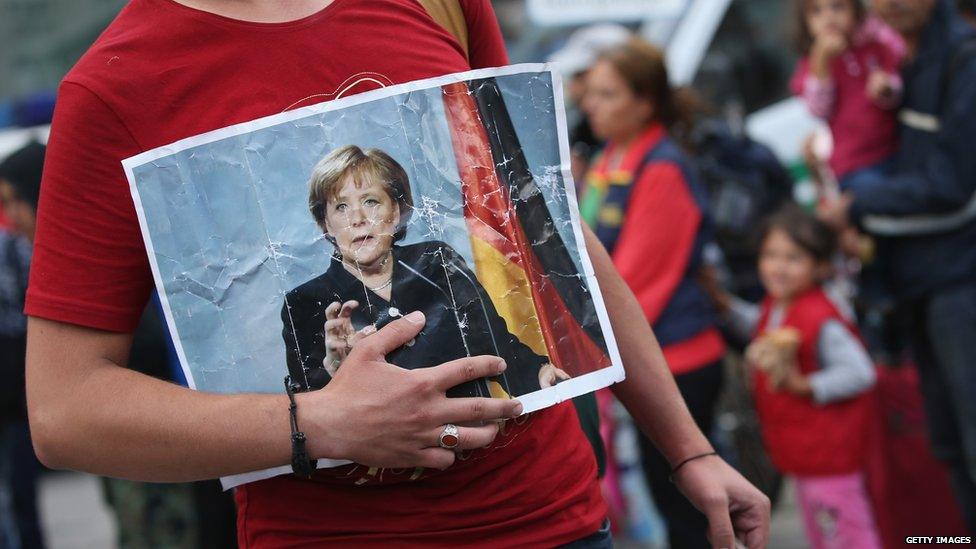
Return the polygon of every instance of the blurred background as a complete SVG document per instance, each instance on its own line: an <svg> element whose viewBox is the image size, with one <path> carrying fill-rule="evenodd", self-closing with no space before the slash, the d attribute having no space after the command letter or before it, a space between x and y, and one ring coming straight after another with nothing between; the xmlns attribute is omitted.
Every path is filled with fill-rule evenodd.
<svg viewBox="0 0 976 549"><path fill-rule="evenodd" d="M755 301L762 294L754 267L757 252L740 247L744 229L737 233L730 215L752 207L765 216L779 202L790 201L812 210L819 198L817 165L811 168L809 139L819 134L829 150L829 131L789 89L800 55L795 45L797 22L795 2L780 0L492 0L513 63L545 61L575 52L574 33L597 24L615 24L663 49L672 87L692 89L704 107L698 127L715 128L734 153L761 159L743 168L734 165L698 134L696 164L707 175L711 206L725 224L713 257L723 286ZM39 471L37 498L41 531L32 546L60 548L165 547L234 547L233 502L212 483L192 485L143 485L101 479L80 473ZM126 3L120 0L0 0L0 159L32 140L45 142L59 81ZM723 362L724 378L710 435L721 454L774 500L772 548L808 548L800 512L794 502L794 486L773 468L761 442L742 357L746 343L727 333L730 348ZM917 377L899 366L906 361L901 350L871 349L878 371L886 431L877 444L881 475L911 474L911 464L892 464L885 456L902 454L924 471L907 485L928 485L931 492L918 501L936 502L928 511L948 518L940 525L961 523L943 472L928 452ZM616 541L622 547L668 548L668 529L649 492L642 467L640 438L621 407L606 401L600 413L614 428L603 435L613 456L605 489L612 506ZM153 304L143 326L146 356L162 357L153 375L181 382ZM0 482L0 512L10 515L14 489ZM573 102L567 105L571 128L584 123L585 115ZM0 519L0 549L11 539ZM567 86L580 74L576 70L563 73ZM739 224L754 224L759 217L740 216ZM581 190L585 165L576 174ZM943 532L917 531L915 535L937 535Z"/></svg>
<svg viewBox="0 0 976 549"><path fill-rule="evenodd" d="M796 101L781 102L791 96L786 85L797 58L793 45L793 6L781 0L621 0L619 9L605 9L616 2L579 2L579 9L567 10L566 3L554 1L495 0L494 5L513 63L543 61L565 44L572 31L601 20L620 23L667 50L672 80L679 85L692 85L716 105L749 118L750 131L769 137L778 133L767 119L776 118L782 127L793 127L797 136L791 143L769 138L780 153L798 158L799 143L812 121ZM122 0L0 0L0 127L5 130L0 138L0 153L11 150L24 133L16 130L46 124L59 81L126 3ZM796 116L805 126L769 111Z"/></svg>

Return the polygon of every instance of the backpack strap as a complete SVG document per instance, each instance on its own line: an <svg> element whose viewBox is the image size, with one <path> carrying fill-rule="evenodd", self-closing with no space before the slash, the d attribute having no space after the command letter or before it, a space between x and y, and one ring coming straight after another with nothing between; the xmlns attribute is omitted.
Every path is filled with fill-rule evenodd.
<svg viewBox="0 0 976 549"><path fill-rule="evenodd" d="M460 0L417 0L419 4L423 7L434 21L452 35L460 44L465 54L469 59L469 37L467 25L463 10L460 4Z"/></svg>

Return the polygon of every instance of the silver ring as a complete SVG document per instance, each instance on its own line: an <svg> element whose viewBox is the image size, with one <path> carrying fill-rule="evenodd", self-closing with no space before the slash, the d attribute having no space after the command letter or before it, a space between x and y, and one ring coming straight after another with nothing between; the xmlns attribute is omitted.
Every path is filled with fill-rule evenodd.
<svg viewBox="0 0 976 549"><path fill-rule="evenodd" d="M460 440L459 430L457 426L453 424L446 424L439 438L439 446L442 448L452 450L458 447Z"/></svg>

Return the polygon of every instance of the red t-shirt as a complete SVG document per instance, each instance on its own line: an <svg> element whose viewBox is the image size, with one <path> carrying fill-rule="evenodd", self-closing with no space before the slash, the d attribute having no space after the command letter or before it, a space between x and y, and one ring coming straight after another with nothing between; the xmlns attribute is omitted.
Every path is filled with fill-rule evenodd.
<svg viewBox="0 0 976 549"><path fill-rule="evenodd" d="M415 0L338 0L312 16L282 24L247 23L195 10L168 0L133 0L71 71L61 84L47 155L26 311L29 315L106 330L129 331L135 327L153 284L144 244L120 161L127 157L202 132L377 87L467 70L469 65L457 41L433 21ZM244 547L270 547L329 542L381 546L397 543L488 546L557 546L597 531L605 514L593 452L581 430L572 404L563 404L510 423L489 449L472 452L446 472L373 471L351 466L321 473L311 481L280 477L245 485L238 490L240 543ZM508 59L489 0L461 0L470 34L470 68L503 65Z"/></svg>

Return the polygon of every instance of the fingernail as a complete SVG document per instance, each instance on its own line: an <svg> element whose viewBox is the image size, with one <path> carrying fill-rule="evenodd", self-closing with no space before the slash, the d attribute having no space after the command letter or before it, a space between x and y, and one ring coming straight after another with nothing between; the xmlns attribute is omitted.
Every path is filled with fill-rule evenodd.
<svg viewBox="0 0 976 549"><path fill-rule="evenodd" d="M405 316L408 321L415 322L423 322L425 318L424 314L420 311L414 311Z"/></svg>
<svg viewBox="0 0 976 549"><path fill-rule="evenodd" d="M523 411L523 406L520 402L516 402L516 403L513 409L513 417L515 417L521 415Z"/></svg>
<svg viewBox="0 0 976 549"><path fill-rule="evenodd" d="M376 332L377 330L375 326L376 325L369 325L364 328L363 327L362 333L365 335L370 335Z"/></svg>
<svg viewBox="0 0 976 549"><path fill-rule="evenodd" d="M502 359L500 359L497 364L496 367L496 372L499 373L504 372L507 367L507 366L506 362Z"/></svg>

